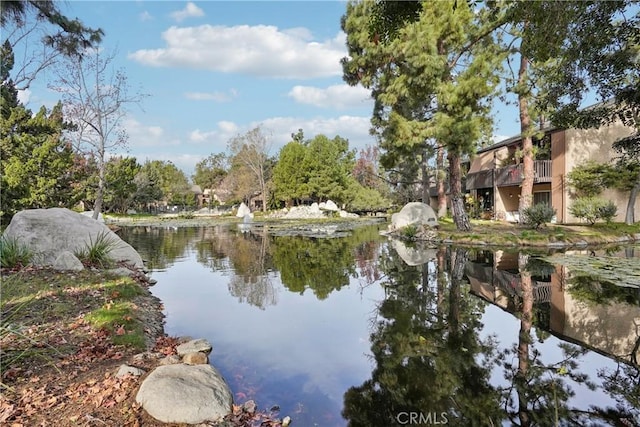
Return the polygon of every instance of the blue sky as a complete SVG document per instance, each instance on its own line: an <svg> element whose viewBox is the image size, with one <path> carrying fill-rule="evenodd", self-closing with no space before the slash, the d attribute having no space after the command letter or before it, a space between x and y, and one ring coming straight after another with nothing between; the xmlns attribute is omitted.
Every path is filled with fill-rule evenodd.
<svg viewBox="0 0 640 427"><path fill-rule="evenodd" d="M331 137L339 135L348 139L352 148L360 149L376 143L368 132L372 106L368 91L360 87L349 87L342 80L339 59L346 55L345 37L340 28L340 19L345 10L345 1L216 1L182 2L174 1L70 1L60 5L69 17L77 17L89 26L102 28L105 32L103 48L108 51L117 50L115 65L124 69L132 87L150 95L139 108L130 108L125 123L129 137L128 154L136 157L141 164L147 159L170 160L190 176L196 162L212 153L224 152L229 139L261 124L270 139L272 155L289 141L291 133L302 127L307 138L321 133ZM48 70L22 96L34 111L43 105L51 106L56 102L58 94L47 89L47 78L54 78ZM518 134L515 107L496 111L495 135L499 138Z"/></svg>

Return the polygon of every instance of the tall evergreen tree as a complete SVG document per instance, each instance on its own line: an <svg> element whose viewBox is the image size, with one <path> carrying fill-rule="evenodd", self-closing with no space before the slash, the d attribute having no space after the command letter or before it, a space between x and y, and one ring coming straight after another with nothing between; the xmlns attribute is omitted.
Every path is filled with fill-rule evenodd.
<svg viewBox="0 0 640 427"><path fill-rule="evenodd" d="M490 17L486 9L473 10L467 2L422 1L418 7L399 6L405 12L398 17L391 16L386 2L349 2L341 27L347 34L348 58L343 59L344 78L350 85L360 84L372 90L375 104L372 123L384 151L381 161L385 168L400 164L410 158L421 158L423 186L426 182L426 161L438 146L445 147L448 153L451 205L456 226L463 231L471 228L464 206L461 182L461 158L473 154L482 136L490 134L489 100L497 85L497 74L501 60L491 35L498 22ZM383 23L381 32L379 22Z"/></svg>

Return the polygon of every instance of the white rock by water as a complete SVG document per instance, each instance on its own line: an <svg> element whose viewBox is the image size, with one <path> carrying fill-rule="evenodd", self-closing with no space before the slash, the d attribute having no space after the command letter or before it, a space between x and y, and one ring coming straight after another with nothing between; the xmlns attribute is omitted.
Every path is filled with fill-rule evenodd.
<svg viewBox="0 0 640 427"><path fill-rule="evenodd" d="M113 261L121 261L136 268L143 268L143 260L136 251L103 223L96 221L91 218L64 208L53 208L49 209L41 209L25 210L17 213L12 219L4 234L8 238L14 238L22 244L26 245L34 254L33 264L37 266L52 266L60 254L65 251L75 253L86 248L97 241L101 236L108 241L113 243L114 247L109 254Z"/></svg>
<svg viewBox="0 0 640 427"><path fill-rule="evenodd" d="M433 227L437 227L438 225L437 217L433 208L426 204L418 202L412 202L405 205L401 210L401 211L392 215L391 220L390 231L397 230L413 224L417 226L423 225Z"/></svg>
<svg viewBox="0 0 640 427"><path fill-rule="evenodd" d="M231 412L233 401L232 394L227 384L217 370L210 365L193 365L177 364L156 367L143 382L136 396L136 401L153 417L160 421L167 423L180 423L195 424L218 420Z"/></svg>
<svg viewBox="0 0 640 427"><path fill-rule="evenodd" d="M339 209L335 202L334 202L331 200L327 200L324 204L323 209L328 211L332 211L336 212L340 210Z"/></svg>
<svg viewBox="0 0 640 427"><path fill-rule="evenodd" d="M240 218L244 218L246 215L250 215L252 213L251 212L248 206L243 202L242 202L237 211L236 216Z"/></svg>

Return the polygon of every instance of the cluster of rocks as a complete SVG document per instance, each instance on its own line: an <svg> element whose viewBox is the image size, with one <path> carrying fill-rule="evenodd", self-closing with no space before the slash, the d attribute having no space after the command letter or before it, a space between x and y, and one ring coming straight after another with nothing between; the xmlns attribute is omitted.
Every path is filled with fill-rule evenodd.
<svg viewBox="0 0 640 427"><path fill-rule="evenodd" d="M350 213L338 207L335 202L328 200L329 201L318 203L314 203L310 205L296 206L289 208L290 209L285 208L275 212L270 215L271 218L298 219L316 219L325 218L336 215L341 218L358 218L359 216L354 213Z"/></svg>
<svg viewBox="0 0 640 427"><path fill-rule="evenodd" d="M136 402L140 403L150 416L165 423L196 424L221 420L232 411L233 397L230 388L217 369L210 365L208 357L213 347L206 339L195 339L182 344L176 347L177 355L170 355L163 358L161 353L144 353L134 356L133 362L159 358L159 365L148 374L141 384L136 396ZM126 375L140 376L145 374L144 370L135 366L121 365L116 376L120 377Z"/></svg>
<svg viewBox="0 0 640 427"><path fill-rule="evenodd" d="M179 423L196 424L208 421L217 421L232 411L233 397L231 391L224 379L217 370L209 364L208 356L212 348L208 341L199 338L180 345L176 349L178 354L169 356L160 361L160 365L151 372L142 383L135 399L151 416L160 421L168 423Z"/></svg>

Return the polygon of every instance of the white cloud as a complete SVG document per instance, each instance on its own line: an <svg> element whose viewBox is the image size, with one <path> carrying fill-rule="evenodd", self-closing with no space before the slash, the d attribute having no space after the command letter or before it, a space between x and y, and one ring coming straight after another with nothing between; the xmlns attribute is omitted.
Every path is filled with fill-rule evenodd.
<svg viewBox="0 0 640 427"><path fill-rule="evenodd" d="M20 101L23 105L27 105L31 98L32 93L30 89L26 89L22 90L18 90L17 96L19 103Z"/></svg>
<svg viewBox="0 0 640 427"><path fill-rule="evenodd" d="M180 141L174 138L173 139L167 136L163 128L159 126L149 125L145 125L131 117L127 117L123 122L123 126L127 133L128 137L128 144L131 149L138 149L142 147L157 147L177 145Z"/></svg>
<svg viewBox="0 0 640 427"><path fill-rule="evenodd" d="M208 146L210 152L216 152L225 151L229 140L237 135L242 134L258 126L262 126L271 143L274 156L280 148L291 140L291 134L303 129L305 137L310 139L319 134L323 134L331 138L338 136L348 139L350 148L360 149L366 146L375 144L374 138L369 135L370 121L368 117L349 116L345 115L335 118L316 118L308 119L292 117L275 117L242 125L226 121L218 122L216 129L210 130L196 129L190 133L189 138L191 142Z"/></svg>
<svg viewBox="0 0 640 427"><path fill-rule="evenodd" d="M141 13L140 12L139 19L143 22L153 20L153 16L147 11L146 10Z"/></svg>
<svg viewBox="0 0 640 427"><path fill-rule="evenodd" d="M189 92L185 93L185 97L190 100L205 101L211 100L217 102L229 102L237 96L237 91L234 89L232 89L227 92Z"/></svg>
<svg viewBox="0 0 640 427"><path fill-rule="evenodd" d="M291 140L291 134L296 132L302 128L306 139L310 139L320 134L325 135L330 138L338 136L348 139L350 148L363 148L367 145L371 145L375 143L374 138L369 134L370 122L370 117L351 116L345 115L335 118L318 118L304 119L292 117L278 117L270 118L260 122L265 128L272 131L275 145L279 148ZM254 127L259 123L255 123L250 127Z"/></svg>
<svg viewBox="0 0 640 427"><path fill-rule="evenodd" d="M229 73L235 72L264 77L291 78L308 78L332 76L340 76L342 72L339 60L346 55L344 32L340 32L332 39L321 42L311 40L311 35L307 30L300 28L281 30L274 26L260 25L256 26L240 25L231 27L203 25L202 26L181 28L173 26L164 32L162 36L166 43L166 48L140 50L129 54L129 58L144 64L157 67L176 67L200 69Z"/></svg>
<svg viewBox="0 0 640 427"><path fill-rule="evenodd" d="M197 6L193 2L188 2L184 9L177 11L171 12L170 16L178 22L180 22L187 18L192 17L199 17L204 16L204 11Z"/></svg>
<svg viewBox="0 0 640 427"><path fill-rule="evenodd" d="M220 150L224 150L228 141L238 134L239 128L235 123L228 121L221 121L217 123L217 129L209 131L202 131L198 129L193 130L189 135L189 140L195 143L206 143L209 145L219 146Z"/></svg>
<svg viewBox="0 0 640 427"><path fill-rule="evenodd" d="M324 89L310 86L294 86L287 95L299 103L308 104L324 108L335 108L339 109L350 108L357 108L372 103L369 90L359 86L351 86L344 84L330 86Z"/></svg>

